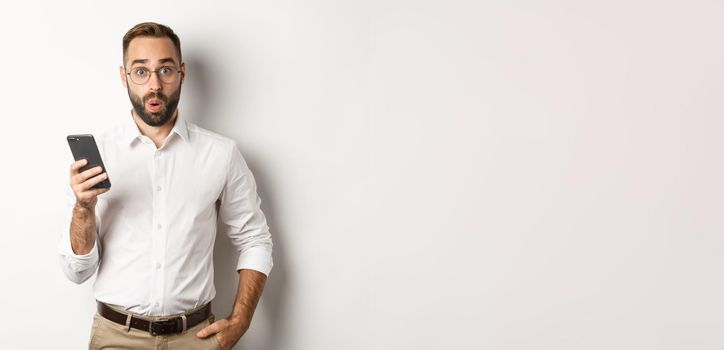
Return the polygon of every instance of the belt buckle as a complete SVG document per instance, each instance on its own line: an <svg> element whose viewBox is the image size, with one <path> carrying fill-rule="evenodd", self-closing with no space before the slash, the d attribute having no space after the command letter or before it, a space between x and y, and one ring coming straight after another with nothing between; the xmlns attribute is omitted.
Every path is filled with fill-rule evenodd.
<svg viewBox="0 0 724 350"><path fill-rule="evenodd" d="M162 334L158 333L157 334L157 330L154 327L154 325L164 325L169 324L176 325L177 322L176 322L171 319L167 319L163 320L149 321L149 333L153 336L157 336ZM171 321L173 322L168 322ZM166 334L168 333L163 333Z"/></svg>

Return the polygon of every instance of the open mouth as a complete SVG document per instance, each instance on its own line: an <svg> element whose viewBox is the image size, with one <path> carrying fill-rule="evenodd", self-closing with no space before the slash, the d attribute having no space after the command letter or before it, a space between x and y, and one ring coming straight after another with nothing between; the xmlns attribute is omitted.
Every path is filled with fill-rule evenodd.
<svg viewBox="0 0 724 350"><path fill-rule="evenodd" d="M146 103L147 108L151 111L158 111L162 109L163 107L163 101L157 98L151 98L153 99L149 99Z"/></svg>

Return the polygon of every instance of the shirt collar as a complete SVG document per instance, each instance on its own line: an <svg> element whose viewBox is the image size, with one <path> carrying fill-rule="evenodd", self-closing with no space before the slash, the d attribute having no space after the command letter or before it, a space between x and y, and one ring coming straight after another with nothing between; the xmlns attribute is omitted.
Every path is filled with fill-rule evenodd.
<svg viewBox="0 0 724 350"><path fill-rule="evenodd" d="M183 140L188 142L188 132L187 125L186 121L177 114L176 121L174 127L171 132L173 133L174 132L180 136Z"/></svg>
<svg viewBox="0 0 724 350"><path fill-rule="evenodd" d="M132 144L134 141L142 136L140 130L136 124L134 119L132 113L127 119L127 123L124 132L123 139L126 144ZM175 133L179 135L184 141L188 141L188 129L186 121L177 114L175 124L170 133Z"/></svg>

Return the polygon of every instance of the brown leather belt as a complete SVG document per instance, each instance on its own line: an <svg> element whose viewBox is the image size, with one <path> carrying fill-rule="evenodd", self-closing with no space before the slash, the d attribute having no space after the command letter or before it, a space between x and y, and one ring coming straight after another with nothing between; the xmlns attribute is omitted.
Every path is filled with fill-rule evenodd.
<svg viewBox="0 0 724 350"><path fill-rule="evenodd" d="M211 311L211 305L209 303L200 309L191 313L185 315L186 319L186 324L184 329L184 320L182 316L173 317L166 319L151 321L134 316L131 317L130 323L130 327L149 332L152 336L180 333L191 328L209 318ZM97 310L100 315L109 320L125 326L129 314L116 311L107 305L101 302L97 302Z"/></svg>

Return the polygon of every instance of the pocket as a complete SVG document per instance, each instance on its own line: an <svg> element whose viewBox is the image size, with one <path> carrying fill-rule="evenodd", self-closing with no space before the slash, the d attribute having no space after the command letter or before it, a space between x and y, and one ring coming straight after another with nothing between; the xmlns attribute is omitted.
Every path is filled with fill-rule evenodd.
<svg viewBox="0 0 724 350"><path fill-rule="evenodd" d="M219 341L218 337L218 333L212 336L216 345L218 349L223 350L223 349Z"/></svg>
<svg viewBox="0 0 724 350"><path fill-rule="evenodd" d="M92 350L97 348L98 347L94 344L97 337L97 330L100 320L100 316L98 313L94 314L93 319L90 337L88 346L89 350Z"/></svg>

